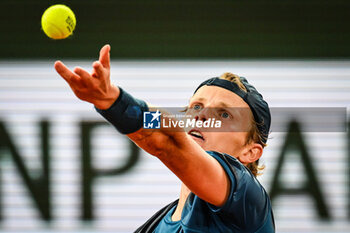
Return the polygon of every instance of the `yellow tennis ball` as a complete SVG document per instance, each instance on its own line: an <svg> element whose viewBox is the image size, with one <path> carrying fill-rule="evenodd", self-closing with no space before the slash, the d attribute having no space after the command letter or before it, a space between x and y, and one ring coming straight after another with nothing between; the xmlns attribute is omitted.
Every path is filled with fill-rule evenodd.
<svg viewBox="0 0 350 233"><path fill-rule="evenodd" d="M75 16L73 12L70 8L66 6L61 4L57 4L52 6L45 10L45 11L42 16L41 21L42 28L45 34L49 37L53 39L64 39L71 35L73 32L75 28L76 24L76 20Z"/></svg>

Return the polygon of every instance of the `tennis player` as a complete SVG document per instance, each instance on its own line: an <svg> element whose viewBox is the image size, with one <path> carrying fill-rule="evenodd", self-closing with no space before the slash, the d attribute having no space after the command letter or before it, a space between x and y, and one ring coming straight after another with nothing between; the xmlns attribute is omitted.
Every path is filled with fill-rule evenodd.
<svg viewBox="0 0 350 233"><path fill-rule="evenodd" d="M163 129L153 130L143 128L143 113L155 110L143 101L134 98L123 89L112 84L110 80L110 46L106 45L101 49L99 60L93 63L93 69L92 74L77 66L72 72L62 62L58 61L54 65L56 70L67 82L77 97L94 105L97 111L122 133L127 135L138 146L159 159L182 181L179 199L164 207L134 232L176 233L181 232L189 233L196 232L221 233L238 232L253 232L266 233L275 232L274 220L270 201L266 192L256 178L259 171L259 159L262 155L266 143L271 121L270 112L267 104L256 90L246 79L230 73L226 73L219 78L212 78L203 82L195 91L189 102L188 109L196 121L205 122L212 118L221 121L224 130L213 132L208 132L197 127L187 130L167 130Z"/></svg>

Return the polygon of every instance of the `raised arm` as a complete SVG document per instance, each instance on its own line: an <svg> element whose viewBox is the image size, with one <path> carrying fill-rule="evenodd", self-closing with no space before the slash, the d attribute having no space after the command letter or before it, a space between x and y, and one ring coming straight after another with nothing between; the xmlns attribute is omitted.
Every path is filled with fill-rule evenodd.
<svg viewBox="0 0 350 233"><path fill-rule="evenodd" d="M179 130L174 131L166 130L151 130L142 128L134 132L126 135L137 144L140 148L157 157L194 193L202 199L217 206L223 205L227 199L230 186L230 182L224 170L218 162L204 151L190 136L183 131ZM91 74L78 66L72 71L67 68L62 62L57 61L54 66L56 70L67 82L76 96L80 99L94 104L96 108L103 110L108 110L118 98L121 90L110 82L110 45L105 45L100 52L99 60L93 63L93 70Z"/></svg>

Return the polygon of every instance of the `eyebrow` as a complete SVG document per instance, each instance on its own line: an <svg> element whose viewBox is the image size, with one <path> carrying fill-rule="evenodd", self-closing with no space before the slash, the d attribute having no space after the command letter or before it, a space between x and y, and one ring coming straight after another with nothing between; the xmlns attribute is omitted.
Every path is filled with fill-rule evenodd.
<svg viewBox="0 0 350 233"><path fill-rule="evenodd" d="M201 97L201 98L196 99L196 101L204 101L205 103L206 99L206 98Z"/></svg>
<svg viewBox="0 0 350 233"><path fill-rule="evenodd" d="M225 108L232 114L236 117L242 117L242 114L239 112L231 110L235 108L235 107L230 106L226 103L221 101L219 102L217 107L219 108L221 107ZM193 102L206 102L207 100L207 99L203 97L199 97L201 98L195 99L194 98Z"/></svg>
<svg viewBox="0 0 350 233"><path fill-rule="evenodd" d="M191 98L190 103L195 102L206 102L207 101L206 98L201 97L199 98L192 99Z"/></svg>

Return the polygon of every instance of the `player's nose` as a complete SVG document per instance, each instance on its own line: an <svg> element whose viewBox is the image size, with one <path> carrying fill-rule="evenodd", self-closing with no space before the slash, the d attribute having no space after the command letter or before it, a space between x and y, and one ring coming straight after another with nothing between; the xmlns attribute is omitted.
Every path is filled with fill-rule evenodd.
<svg viewBox="0 0 350 233"><path fill-rule="evenodd" d="M203 121L207 121L210 117L210 112L208 108L203 108L197 112L195 116L196 121L200 121L198 120L205 122Z"/></svg>

